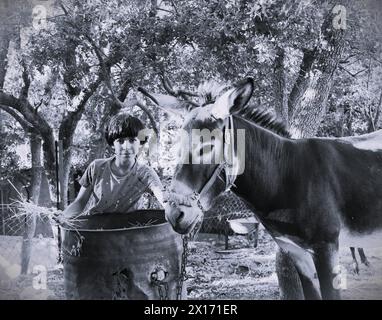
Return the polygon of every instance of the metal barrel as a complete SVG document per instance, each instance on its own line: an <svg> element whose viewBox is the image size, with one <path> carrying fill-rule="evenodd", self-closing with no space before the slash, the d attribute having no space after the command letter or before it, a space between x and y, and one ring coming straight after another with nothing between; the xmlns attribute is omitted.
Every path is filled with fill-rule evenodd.
<svg viewBox="0 0 382 320"><path fill-rule="evenodd" d="M64 272L64 285L67 299L103 299L152 300L185 298L185 288L180 282L183 247L181 236L173 231L171 225L165 221L164 210L140 210L123 214L117 213L87 216L77 224L75 229L66 226L62 226L62 248Z"/></svg>

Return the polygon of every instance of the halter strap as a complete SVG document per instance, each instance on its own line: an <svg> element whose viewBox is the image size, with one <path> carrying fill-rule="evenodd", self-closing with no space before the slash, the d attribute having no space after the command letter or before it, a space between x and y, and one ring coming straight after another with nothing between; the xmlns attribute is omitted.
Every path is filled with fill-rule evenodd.
<svg viewBox="0 0 382 320"><path fill-rule="evenodd" d="M231 170L229 174L226 169L225 175L226 183L226 187L225 191L229 191L234 184L237 177L238 167L239 163L235 154L236 146L235 142L234 129L233 118L231 114L228 119L228 129L226 125L224 134L225 140L229 140L228 144L231 146L229 154L226 154L227 149L223 145L224 159L224 164L225 162L227 167Z"/></svg>

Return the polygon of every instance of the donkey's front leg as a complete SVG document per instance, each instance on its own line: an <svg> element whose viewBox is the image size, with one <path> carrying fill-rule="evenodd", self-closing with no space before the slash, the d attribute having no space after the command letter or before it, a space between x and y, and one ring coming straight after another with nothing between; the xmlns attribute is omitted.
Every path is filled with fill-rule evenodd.
<svg viewBox="0 0 382 320"><path fill-rule="evenodd" d="M339 280L341 276L339 273L341 269L339 264L338 240L330 243L320 244L314 247L315 255L315 262L319 280L323 299L330 299L332 300L341 299L340 290L341 284Z"/></svg>
<svg viewBox="0 0 382 320"><path fill-rule="evenodd" d="M280 236L275 238L277 243L283 252L289 256L293 262L299 275L303 289L305 299L310 300L317 300L321 299L320 286L317 277L315 265L311 254L306 250L301 247L290 239Z"/></svg>

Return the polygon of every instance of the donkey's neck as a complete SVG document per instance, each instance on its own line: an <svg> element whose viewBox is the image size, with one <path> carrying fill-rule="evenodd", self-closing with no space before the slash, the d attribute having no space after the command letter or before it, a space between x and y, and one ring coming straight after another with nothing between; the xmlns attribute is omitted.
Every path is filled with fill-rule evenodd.
<svg viewBox="0 0 382 320"><path fill-rule="evenodd" d="M257 210L268 212L279 209L284 209L290 206L290 201L288 193L284 186L289 184L293 185L291 178L295 169L293 165L294 145L294 141L290 139L284 138L270 131L252 123L245 119L235 117L234 121L235 129L245 129L245 167L243 173L237 177L235 184L234 192L248 202Z"/></svg>

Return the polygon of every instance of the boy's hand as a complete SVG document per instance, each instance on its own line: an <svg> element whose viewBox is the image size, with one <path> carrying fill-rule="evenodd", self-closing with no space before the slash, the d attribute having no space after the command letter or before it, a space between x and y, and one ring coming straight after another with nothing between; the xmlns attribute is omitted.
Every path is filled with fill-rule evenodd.
<svg viewBox="0 0 382 320"><path fill-rule="evenodd" d="M60 225L64 224L67 219L64 216L62 211L56 211L52 214L52 218L56 223Z"/></svg>

